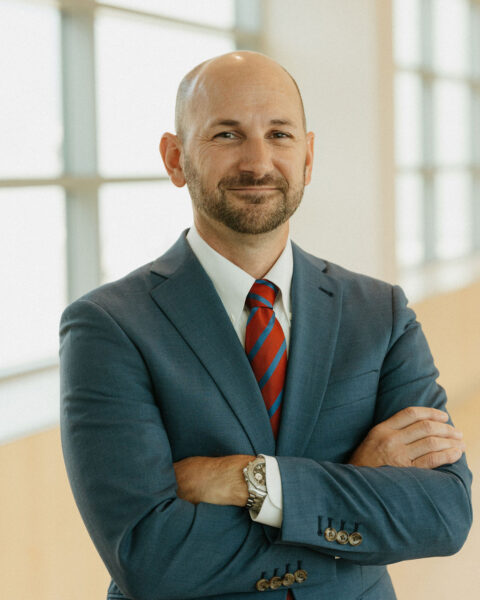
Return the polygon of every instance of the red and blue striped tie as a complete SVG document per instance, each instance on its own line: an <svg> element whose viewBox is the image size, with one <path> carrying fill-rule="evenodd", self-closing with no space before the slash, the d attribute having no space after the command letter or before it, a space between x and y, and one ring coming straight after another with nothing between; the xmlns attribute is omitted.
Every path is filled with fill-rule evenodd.
<svg viewBox="0 0 480 600"><path fill-rule="evenodd" d="M277 438L280 423L283 392L287 363L286 341L284 333L280 324L276 318L273 308L278 289L273 283L267 280L260 279L255 281L246 299L246 305L251 311L247 322L245 338L245 349L262 394L266 407L275 439ZM293 600L292 591L288 590L286 600Z"/></svg>
<svg viewBox="0 0 480 600"><path fill-rule="evenodd" d="M260 279L255 281L246 299L246 305L251 311L247 322L245 338L245 349L261 391L269 417L275 439L278 433L281 415L282 401L287 362L286 342L284 333L280 324L276 318L273 307L278 288L268 280Z"/></svg>

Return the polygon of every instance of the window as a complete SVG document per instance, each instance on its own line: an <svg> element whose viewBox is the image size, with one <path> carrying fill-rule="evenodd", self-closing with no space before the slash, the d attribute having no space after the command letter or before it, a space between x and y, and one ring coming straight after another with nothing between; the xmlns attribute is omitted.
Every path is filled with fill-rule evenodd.
<svg viewBox="0 0 480 600"><path fill-rule="evenodd" d="M471 256L480 249L480 4L477 0L394 0L394 53L396 65L395 88L396 197L397 253L399 266L404 269L447 260Z"/></svg>
<svg viewBox="0 0 480 600"><path fill-rule="evenodd" d="M254 49L259 46L260 0L120 0L100 2L93 0L0 0L0 65L3 92L0 96L0 258L2 265L2 312L0 316L0 399L6 414L0 426L0 441L58 421L58 322L64 306L90 289L120 276L162 254L191 222L191 208L186 188L176 189L168 180L157 148L162 132L174 130L174 108L176 89L183 75L202 60L240 47Z"/></svg>
<svg viewBox="0 0 480 600"><path fill-rule="evenodd" d="M65 232L64 191L57 186L41 186L9 189L0 189L0 203L2 215L0 222L0 255L2 259L2 298L0 316L0 363L4 371L17 368L24 364L38 365L58 352L58 322L59 314L66 302L65 257Z"/></svg>

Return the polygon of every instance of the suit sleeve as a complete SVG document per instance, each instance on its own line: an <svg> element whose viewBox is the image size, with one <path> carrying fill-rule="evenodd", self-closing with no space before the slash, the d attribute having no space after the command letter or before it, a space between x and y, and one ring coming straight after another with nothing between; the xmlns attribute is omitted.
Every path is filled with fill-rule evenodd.
<svg viewBox="0 0 480 600"><path fill-rule="evenodd" d="M315 461L307 458L278 457L283 489L283 523L276 542L300 544L362 564L387 564L409 559L440 555L449 555L458 551L464 543L471 525L472 515L470 492L471 475L464 455L458 462L432 470L413 468L385 467L374 468ZM411 405L429 406L446 411L446 392L435 382L438 374L422 330L401 289L395 285L392 294L393 326L387 352L381 369L375 415L375 424L385 420L400 410ZM358 531L364 540L358 546L327 541L323 534L328 526L349 532Z"/></svg>
<svg viewBox="0 0 480 600"><path fill-rule="evenodd" d="M107 311L91 300L78 300L63 312L61 324L61 432L63 453L74 497L88 531L111 576L122 592L132 600L181 599L255 591L255 582L263 576L267 578L297 569L299 564L312 574L302 587L318 584L335 576L335 560L312 549L273 544L266 537L263 526L253 523L245 509L204 503L194 505L177 497L170 445L158 405L155 401L148 369L139 349Z"/></svg>

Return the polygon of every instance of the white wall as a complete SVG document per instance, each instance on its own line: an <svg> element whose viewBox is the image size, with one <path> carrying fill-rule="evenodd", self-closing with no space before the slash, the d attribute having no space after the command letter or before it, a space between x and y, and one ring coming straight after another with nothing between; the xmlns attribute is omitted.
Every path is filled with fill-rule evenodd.
<svg viewBox="0 0 480 600"><path fill-rule="evenodd" d="M312 184L306 189L303 204L293 221L292 236L301 246L317 255L352 269L391 281L395 280L393 221L393 76L391 38L391 2L386 0L265 0L264 52L277 60L291 72L302 90L307 116L308 128L316 133L316 152Z"/></svg>

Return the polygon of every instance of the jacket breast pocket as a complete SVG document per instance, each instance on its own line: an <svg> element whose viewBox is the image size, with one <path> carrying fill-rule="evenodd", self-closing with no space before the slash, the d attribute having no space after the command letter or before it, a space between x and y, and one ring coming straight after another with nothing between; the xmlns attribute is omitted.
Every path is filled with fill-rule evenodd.
<svg viewBox="0 0 480 600"><path fill-rule="evenodd" d="M315 459L342 463L347 462L352 452L364 438L373 425L376 403L379 371L373 370L347 379L333 381L327 387L312 439L309 451Z"/></svg>
<svg viewBox="0 0 480 600"><path fill-rule="evenodd" d="M378 370L373 370L347 378L333 381L328 384L322 405L322 411L343 407L367 398L371 398L377 394L379 374Z"/></svg>

